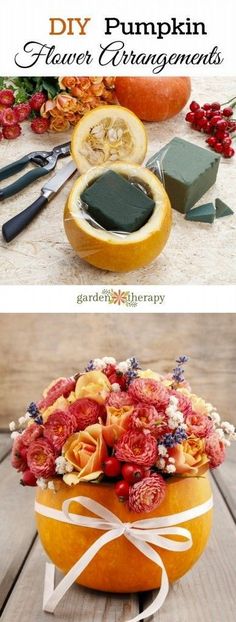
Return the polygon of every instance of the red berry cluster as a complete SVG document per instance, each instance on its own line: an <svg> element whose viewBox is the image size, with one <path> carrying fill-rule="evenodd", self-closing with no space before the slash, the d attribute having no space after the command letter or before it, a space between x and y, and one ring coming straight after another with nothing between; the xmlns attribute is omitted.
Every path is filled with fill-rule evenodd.
<svg viewBox="0 0 236 622"><path fill-rule="evenodd" d="M131 486L145 477L147 473L147 469L139 465L128 463L121 463L116 457L112 456L105 461L103 466L105 475L109 478L115 478L119 476L124 477L115 484L115 491L120 501L125 501L128 499L130 486Z"/></svg>
<svg viewBox="0 0 236 622"><path fill-rule="evenodd" d="M190 105L190 110L186 115L185 120L190 123L193 128L194 129L209 135L209 136L206 140L207 143L213 150L227 158L231 158L235 152L232 146L232 135L236 128L236 121L231 119L233 112L233 107L224 107L219 102L206 103L201 107L196 101L192 101Z"/></svg>
<svg viewBox="0 0 236 622"><path fill-rule="evenodd" d="M37 92L29 98L27 102L16 104L15 101L15 97L13 89L2 89L0 92L0 128L2 128L0 132L0 140L3 138L12 140L20 136L22 129L20 124L29 118L32 112L39 114L42 104L47 100L46 95L42 92ZM31 121L31 129L36 133L40 134L46 132L49 127L49 120L44 118L37 116Z"/></svg>

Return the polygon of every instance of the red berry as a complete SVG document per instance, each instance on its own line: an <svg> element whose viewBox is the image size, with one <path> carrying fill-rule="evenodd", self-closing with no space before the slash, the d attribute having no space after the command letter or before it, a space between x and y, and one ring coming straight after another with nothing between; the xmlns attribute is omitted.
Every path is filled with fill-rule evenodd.
<svg viewBox="0 0 236 622"><path fill-rule="evenodd" d="M185 117L185 120L188 122L193 123L195 118L195 113L193 112L188 112Z"/></svg>
<svg viewBox="0 0 236 622"><path fill-rule="evenodd" d="M215 137L220 141L224 140L225 138L229 136L228 132L222 131L217 130L215 134Z"/></svg>
<svg viewBox="0 0 236 622"><path fill-rule="evenodd" d="M105 366L104 372L108 378L113 374L115 373L116 367L115 365L109 364L107 366L106 364L106 368Z"/></svg>
<svg viewBox="0 0 236 622"><path fill-rule="evenodd" d="M210 145L208 146L214 147L217 141L215 136L210 136L207 140L206 138L206 142Z"/></svg>
<svg viewBox="0 0 236 622"><path fill-rule="evenodd" d="M123 480L116 482L115 489L116 495L118 496L119 500L123 502L127 500L129 496L129 489L130 487L128 482L124 480Z"/></svg>
<svg viewBox="0 0 236 622"><path fill-rule="evenodd" d="M224 137L223 143L222 141L223 147L225 147L232 144L232 139L230 137L226 137L225 139Z"/></svg>
<svg viewBox="0 0 236 622"><path fill-rule="evenodd" d="M212 108L211 104L207 103L206 102L203 106L203 109L206 111L211 111L212 109Z"/></svg>
<svg viewBox="0 0 236 622"><path fill-rule="evenodd" d="M226 120L221 119L219 120L218 120L216 124L216 128L224 131L225 130L226 130L228 125Z"/></svg>
<svg viewBox="0 0 236 622"><path fill-rule="evenodd" d="M223 109L223 114L225 117L229 117L233 115L233 108L229 107L227 107Z"/></svg>
<svg viewBox="0 0 236 622"><path fill-rule="evenodd" d="M231 132L235 130L236 128L236 122L232 121L228 121L228 128Z"/></svg>
<svg viewBox="0 0 236 622"><path fill-rule="evenodd" d="M22 122L26 120L29 116L31 112L31 108L28 102L24 102L26 103L21 103L14 106L14 111L16 112L18 119L18 121Z"/></svg>
<svg viewBox="0 0 236 622"><path fill-rule="evenodd" d="M31 123L31 130L38 134L42 134L46 132L49 128L50 123L49 119L40 117L36 117Z"/></svg>
<svg viewBox="0 0 236 622"><path fill-rule="evenodd" d="M12 126L7 126L3 127L3 134L4 138L10 140L15 139L19 137L21 133L21 128L19 124L16 124Z"/></svg>
<svg viewBox="0 0 236 622"><path fill-rule="evenodd" d="M235 150L229 146L226 148L225 146L223 153L224 156L228 158L230 158L235 154Z"/></svg>
<svg viewBox="0 0 236 622"><path fill-rule="evenodd" d="M222 143L218 142L217 142L214 147L215 151L218 153L222 153L223 151L223 147Z"/></svg>
<svg viewBox="0 0 236 622"><path fill-rule="evenodd" d="M190 109L192 112L196 112L196 109L197 111L200 107L200 106L196 101L192 101L190 105Z"/></svg>
<svg viewBox="0 0 236 622"><path fill-rule="evenodd" d="M122 474L125 481L132 485L138 481L139 481L145 477L145 470L141 467L138 465L126 463L122 467Z"/></svg>
<svg viewBox="0 0 236 622"><path fill-rule="evenodd" d="M204 117L198 120L198 126L200 129L204 129L208 123L206 117Z"/></svg>
<svg viewBox="0 0 236 622"><path fill-rule="evenodd" d="M30 100L29 98L29 103L32 110L40 112L41 106L46 102L47 98L45 94L41 91L42 92L38 92L31 96Z"/></svg>
<svg viewBox="0 0 236 622"><path fill-rule="evenodd" d="M212 130L210 123L209 124L208 120L204 128L204 133L210 134Z"/></svg>
<svg viewBox="0 0 236 622"><path fill-rule="evenodd" d="M1 111L1 123L3 127L10 127L16 125L18 121L17 113L11 108L7 108Z"/></svg>
<svg viewBox="0 0 236 622"><path fill-rule="evenodd" d="M211 105L212 110L220 110L221 106L219 102L213 102Z"/></svg>
<svg viewBox="0 0 236 622"><path fill-rule="evenodd" d="M212 109L208 110L205 112L207 119L210 119L212 116L212 110L210 110Z"/></svg>
<svg viewBox="0 0 236 622"><path fill-rule="evenodd" d="M221 117L218 115L213 115L215 116L211 117L210 122L210 124L212 127L216 126L219 121L221 121Z"/></svg>
<svg viewBox="0 0 236 622"><path fill-rule="evenodd" d="M195 115L195 119L198 120L204 117L205 115L205 113L203 109L201 108L200 108L196 110Z"/></svg>
<svg viewBox="0 0 236 622"><path fill-rule="evenodd" d="M115 372L109 376L109 380L111 384L119 384L121 388L121 389L125 390L126 388L126 378L124 374L120 374L116 372Z"/></svg>
<svg viewBox="0 0 236 622"><path fill-rule="evenodd" d="M0 91L0 103L9 107L10 107L14 104L15 98L14 93L12 89L3 89L1 90Z"/></svg>
<svg viewBox="0 0 236 622"><path fill-rule="evenodd" d="M29 469L25 470L20 481L20 483L24 486L36 486L36 479Z"/></svg>
<svg viewBox="0 0 236 622"><path fill-rule="evenodd" d="M120 475L121 471L121 464L117 458L115 457L110 457L106 459L103 465L103 469L106 476L109 477L116 477Z"/></svg>

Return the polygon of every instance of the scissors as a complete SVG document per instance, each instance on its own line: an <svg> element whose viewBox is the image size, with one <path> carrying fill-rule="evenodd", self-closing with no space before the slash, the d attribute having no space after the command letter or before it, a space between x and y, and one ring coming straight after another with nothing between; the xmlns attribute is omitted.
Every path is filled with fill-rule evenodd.
<svg viewBox="0 0 236 622"><path fill-rule="evenodd" d="M70 155L70 141L61 145L55 147L50 151L35 151L28 154L6 166L0 169L0 182L21 171L29 164L32 163L36 165L33 169L17 179L16 181L5 187L0 189L0 201L10 197L16 194L39 178L49 174L56 166L58 158L65 157Z"/></svg>

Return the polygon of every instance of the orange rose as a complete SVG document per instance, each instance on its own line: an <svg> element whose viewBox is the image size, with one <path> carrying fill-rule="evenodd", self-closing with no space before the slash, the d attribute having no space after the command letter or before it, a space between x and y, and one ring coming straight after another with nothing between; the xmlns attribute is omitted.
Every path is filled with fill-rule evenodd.
<svg viewBox="0 0 236 622"><path fill-rule="evenodd" d="M50 130L59 132L66 131L70 128L70 122L63 116L58 115L54 117L53 117L50 122Z"/></svg>
<svg viewBox="0 0 236 622"><path fill-rule="evenodd" d="M77 380L75 392L76 398L80 398L87 397L93 399L99 403L104 404L106 399L109 394L111 390L111 385L106 375L99 371L91 371L84 374Z"/></svg>
<svg viewBox="0 0 236 622"><path fill-rule="evenodd" d="M71 77L60 77L58 80L60 88L61 89L67 89L65 88L71 89L75 86L77 82L77 78L75 77L69 76Z"/></svg>
<svg viewBox="0 0 236 622"><path fill-rule="evenodd" d="M130 405L125 405L119 408L116 408L112 406L106 406L107 416L106 425L103 429L103 436L106 442L109 446L113 446L114 444L120 437L128 428L128 423L130 416L134 410L134 406Z"/></svg>
<svg viewBox="0 0 236 622"><path fill-rule="evenodd" d="M63 454L68 462L74 467L74 471L63 476L65 483L70 485L75 484L82 480L87 481L97 479L103 472L102 465L108 456L106 445L102 433L102 425L98 424L93 424L84 430L70 436L66 442L62 450Z"/></svg>
<svg viewBox="0 0 236 622"><path fill-rule="evenodd" d="M192 435L186 440L181 444L177 444L175 447L168 449L169 456L175 459L176 474L202 475L207 469L209 461L205 452L205 441Z"/></svg>
<svg viewBox="0 0 236 622"><path fill-rule="evenodd" d="M66 93L62 92L56 98L56 106L58 110L62 113L71 112L76 112L77 104L77 100L69 94L65 92Z"/></svg>

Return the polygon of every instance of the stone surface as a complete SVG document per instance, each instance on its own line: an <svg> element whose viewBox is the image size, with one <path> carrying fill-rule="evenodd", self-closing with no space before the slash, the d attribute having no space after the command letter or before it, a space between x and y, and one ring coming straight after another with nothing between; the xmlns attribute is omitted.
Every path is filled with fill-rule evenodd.
<svg viewBox="0 0 236 622"><path fill-rule="evenodd" d="M0 245L0 284L113 284L163 284L231 284L236 282L236 263L234 259L235 252L236 222L234 216L217 220L211 228L207 224L186 222L182 214L173 211L173 226L171 236L161 256L148 266L136 271L124 274L105 272L94 268L78 257L68 243L63 228L63 211L68 193L74 183L72 178L53 202L43 211L33 224L8 246L1 238ZM160 124L147 124L149 143L147 159L175 136L179 136L195 143L200 146L205 146L204 135L194 132L184 120L186 109L176 117ZM15 141L0 141L0 166L4 166L13 160L32 150L46 148L65 142L69 137L68 133L62 133L40 136L33 134L25 123L22 137ZM236 158L222 159L216 184L204 196L199 203L214 202L215 198L219 197L236 211ZM236 78L216 78L197 78L192 80L192 98L201 102L219 100L223 102L236 95ZM0 225L34 201L43 185L41 180L17 196L1 204ZM64 164L61 160L58 167Z"/></svg>

